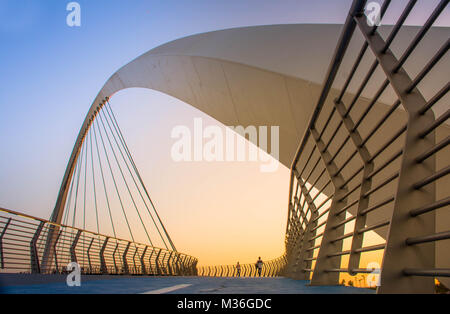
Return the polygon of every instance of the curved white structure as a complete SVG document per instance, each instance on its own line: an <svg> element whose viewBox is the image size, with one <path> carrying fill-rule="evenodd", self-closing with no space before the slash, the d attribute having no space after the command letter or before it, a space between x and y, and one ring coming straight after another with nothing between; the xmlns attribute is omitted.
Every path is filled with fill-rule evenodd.
<svg viewBox="0 0 450 314"><path fill-rule="evenodd" d="M113 96L116 92L128 88L137 87L153 89L175 97L200 110L226 125L276 125L280 126L280 162L289 168L305 130L318 97L332 55L342 29L342 25L325 25L295 24L293 25L276 25L239 28L199 34L176 40L151 50L125 65L110 77L95 99L87 115L79 134L67 168L52 218L53 222L60 222L70 182L81 145L93 119L107 97ZM450 34L450 28L432 28L426 43L417 48L416 63L406 64L406 69L414 76L424 64L420 63L420 55L431 55ZM336 86L342 85L360 48L363 36L359 36L361 41L356 40L351 42L349 49L351 60L342 64L343 74L337 77ZM399 34L399 42L391 49L395 52L401 52L415 34L418 27L404 27ZM428 82L429 90L421 90L424 96L432 95L436 92L433 88L447 81L447 76L434 78L438 82ZM381 110L392 103L393 94L386 93L377 105ZM373 85L363 91L362 96L371 97L378 86ZM436 216L438 221L450 221L450 216L443 213ZM443 137L449 134L450 130L441 127L438 131ZM395 116L401 120L404 113L399 109ZM380 32L388 33L391 27L383 27ZM367 67L371 60L363 60L363 66ZM351 86L349 92L354 93L356 87ZM439 257L438 261L448 257L448 251L444 257ZM376 215L383 216L386 212L381 211ZM434 108L440 112L447 108ZM380 230L380 235L384 236L385 231Z"/></svg>

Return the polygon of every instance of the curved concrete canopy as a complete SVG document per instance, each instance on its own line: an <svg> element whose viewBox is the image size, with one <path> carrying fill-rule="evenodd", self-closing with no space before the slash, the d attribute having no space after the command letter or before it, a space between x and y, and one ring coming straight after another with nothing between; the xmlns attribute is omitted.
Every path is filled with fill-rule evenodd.
<svg viewBox="0 0 450 314"><path fill-rule="evenodd" d="M280 161L284 166L290 167L298 145L307 126L321 90L321 86L342 29L342 25L324 25L296 24L262 26L231 29L199 34L176 40L153 49L125 65L110 77L93 102L81 130L69 162L55 209L65 203L67 186L84 136L104 99L123 89L137 87L153 89L175 97L200 110L226 125L241 126L280 125ZM418 47L413 62L408 62L405 66L411 77L415 76L426 62L422 58L434 54L450 35L450 28L432 28L422 45ZM362 37L357 33L348 50L348 56L344 60L334 86L333 94L344 83L362 44ZM392 49L396 53L400 54L417 31L419 27L405 27L398 35L399 40ZM443 74L434 75L431 82L427 82L426 89L420 89L427 99L447 82L447 70ZM380 83L369 85L363 92L362 102L367 102L384 79L381 72L375 72L373 81ZM394 102L394 94L387 91L376 105L381 110ZM390 213L382 211L367 221L369 225ZM364 59L360 67L368 69L372 61L369 57ZM398 110L396 119L402 120L405 112ZM387 34L391 27L381 27L381 34ZM349 86L350 97L359 86ZM380 230L379 234L384 237L386 230ZM439 113L447 108L435 108ZM58 220L58 215L52 218Z"/></svg>
<svg viewBox="0 0 450 314"><path fill-rule="evenodd" d="M114 73L101 90L95 100L91 109L95 109L102 100L123 89L134 87L154 89L177 98L193 106L226 125L280 125L280 162L289 168L295 151L307 124L343 25L327 24L292 24L290 25L271 25L230 29L205 33L182 38L155 48L135 59ZM450 28L444 27L431 28L423 44L418 47L413 62L409 62L404 66L413 78L417 74L426 62L424 58L434 54L450 35ZM351 43L334 86L342 86L361 47L362 36L358 32ZM447 71L439 71L421 90L425 97L429 98L436 93L436 89L447 82ZM410 26L402 29L392 50L400 55L419 28ZM388 89L380 99L380 103L391 104L396 100L393 91ZM380 84L369 84L361 96L370 98ZM380 82L385 79L381 70L373 75L373 82ZM368 57L363 59L361 69L368 68L372 60ZM381 27L381 34L388 34L391 26ZM349 93L355 92L358 86L350 85ZM441 107L434 110L442 112L447 108Z"/></svg>

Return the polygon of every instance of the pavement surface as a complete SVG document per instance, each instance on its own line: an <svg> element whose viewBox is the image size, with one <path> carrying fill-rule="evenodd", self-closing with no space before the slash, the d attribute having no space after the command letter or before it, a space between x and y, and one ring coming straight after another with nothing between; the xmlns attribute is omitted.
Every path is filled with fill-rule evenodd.
<svg viewBox="0 0 450 314"><path fill-rule="evenodd" d="M0 293L5 294L166 294L287 294L374 294L374 290L361 288L338 286L309 286L309 281L295 280L281 277L271 278L223 278L201 277L166 277L144 276L82 276L80 287L69 287L66 283L66 275L34 275L0 274Z"/></svg>

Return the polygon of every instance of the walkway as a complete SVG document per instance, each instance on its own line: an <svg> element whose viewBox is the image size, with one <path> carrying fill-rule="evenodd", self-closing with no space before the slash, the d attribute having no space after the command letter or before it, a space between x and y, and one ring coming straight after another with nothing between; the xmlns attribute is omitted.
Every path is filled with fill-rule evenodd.
<svg viewBox="0 0 450 314"><path fill-rule="evenodd" d="M336 286L326 286L316 287L308 286L308 281L300 281L281 277L277 278L221 278L199 277L171 277L95 276L82 276L81 287L67 287L64 275L20 275L0 274L0 293L14 294L18 293L33 294L97 294L101 293L112 294L168 293L177 294L313 294L317 293L324 294L373 294L374 290L350 287Z"/></svg>

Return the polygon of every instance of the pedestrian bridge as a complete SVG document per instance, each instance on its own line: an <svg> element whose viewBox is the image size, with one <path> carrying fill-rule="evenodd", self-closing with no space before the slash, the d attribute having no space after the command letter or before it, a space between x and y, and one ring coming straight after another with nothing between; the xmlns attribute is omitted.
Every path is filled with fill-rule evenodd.
<svg viewBox="0 0 450 314"><path fill-rule="evenodd" d="M316 293L327 294L373 294L376 290L341 286L319 287L308 286L309 282L280 277L274 278L251 278L247 277L235 278L179 277L150 277L110 276L106 275L98 276L82 276L81 287L68 287L65 282L65 276L59 275L29 275L25 277L11 275L8 277L0 276L0 293L15 294L26 294L30 293L37 294L114 294L300 294L312 294Z"/></svg>
<svg viewBox="0 0 450 314"><path fill-rule="evenodd" d="M441 0L421 26L403 26L417 2L408 1L394 26L369 26L363 12L367 1L355 0L343 25L278 25L242 28L200 34L177 40L153 49L118 70L105 84L91 106L81 128L66 169L53 213L48 220L0 208L0 251L2 272L21 272L37 274L61 274L69 262L77 262L85 274L224 277L216 280L205 278L132 278L140 290L129 290L139 293L178 284L189 284L185 291L230 291L238 283L251 289L264 289L267 280L281 284L278 292L294 290L314 292L317 286L337 286L341 274L355 275L374 272L361 263L365 255L375 251L383 255L382 264L375 270L381 276L377 293L408 292L433 293L436 278L448 285L450 276L449 147L450 139L448 95L448 55L450 28L432 26L448 5L448 0ZM266 277L289 277L300 281L283 278L229 278L235 271L232 265L197 268L198 259L177 250L156 209L135 164L110 103L118 91L133 87L154 89L178 98L227 125L257 126L280 125L280 162L291 169L284 255L265 262L263 273ZM89 281L82 289L93 292L103 284L101 279ZM375 233L383 240L378 243L366 243L368 233ZM243 265L243 276L253 276L254 265ZM116 234L120 222L128 232L125 238ZM52 292L65 288L53 283L44 286ZM390 0L382 4L382 18L390 9ZM121 293L120 283L129 280L125 277L112 280ZM342 286L328 291L344 291Z"/></svg>

